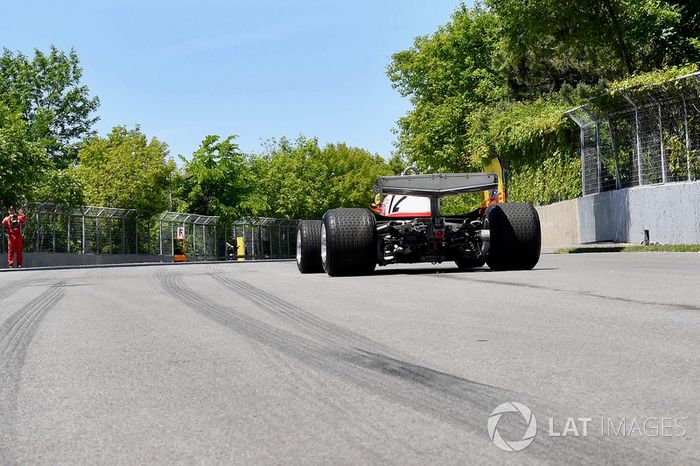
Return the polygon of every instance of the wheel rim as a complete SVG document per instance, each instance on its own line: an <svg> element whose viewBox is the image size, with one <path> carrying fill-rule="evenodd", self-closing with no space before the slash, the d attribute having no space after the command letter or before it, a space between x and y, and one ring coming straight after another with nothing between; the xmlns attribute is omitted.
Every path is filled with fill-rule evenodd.
<svg viewBox="0 0 700 466"><path fill-rule="evenodd" d="M323 224L321 228L321 258L322 264L325 268L327 257L327 241L325 224Z"/></svg>
<svg viewBox="0 0 700 466"><path fill-rule="evenodd" d="M302 236L301 231L297 231L296 246L296 260L297 264L301 264L302 254Z"/></svg>

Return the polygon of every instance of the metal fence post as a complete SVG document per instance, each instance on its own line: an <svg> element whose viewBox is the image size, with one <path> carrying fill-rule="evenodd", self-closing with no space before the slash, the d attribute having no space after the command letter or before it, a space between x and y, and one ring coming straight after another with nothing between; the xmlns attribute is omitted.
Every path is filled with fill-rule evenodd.
<svg viewBox="0 0 700 466"><path fill-rule="evenodd" d="M161 219L159 222L159 255L163 256L163 248L162 229L163 223Z"/></svg>
<svg viewBox="0 0 700 466"><path fill-rule="evenodd" d="M85 226L85 215L83 211L82 218L82 254L85 254L86 249L85 245L86 241Z"/></svg>
<svg viewBox="0 0 700 466"><path fill-rule="evenodd" d="M95 217L95 254L99 254L100 252L100 234L99 221L99 217Z"/></svg>
<svg viewBox="0 0 700 466"><path fill-rule="evenodd" d="M686 144L687 160L687 165L688 181L692 181L691 169L690 158L691 158L690 141L688 119L687 105L686 100L684 95L681 95L683 103L684 117L684 123Z"/></svg>
<svg viewBox="0 0 700 466"><path fill-rule="evenodd" d="M667 174L665 156L664 138L663 129L663 120L661 103L655 99L657 103L658 109L659 128L660 136L660 154L661 160L662 180L663 184L667 182Z"/></svg>
<svg viewBox="0 0 700 466"><path fill-rule="evenodd" d="M600 136L600 125L598 120L595 120L595 126L596 148L596 155L597 177L597 191L598 193L602 192L602 166L601 159Z"/></svg>
<svg viewBox="0 0 700 466"><path fill-rule="evenodd" d="M622 184L619 165L619 159L617 151L616 142L616 135L613 126L609 117L607 119L611 140L611 149L613 152L614 157L615 169L616 190L622 189Z"/></svg>
<svg viewBox="0 0 700 466"><path fill-rule="evenodd" d="M641 159L641 146L640 127L639 110L637 105L628 97L626 93L620 92L621 95L633 106L635 114L635 134L637 154L638 174L638 183L640 186L644 184L643 179L643 175Z"/></svg>
<svg viewBox="0 0 700 466"><path fill-rule="evenodd" d="M37 233L36 242L36 251L34 252L40 252L40 214L41 213L37 212L36 217L36 235Z"/></svg>
<svg viewBox="0 0 700 466"><path fill-rule="evenodd" d="M71 230L72 216L70 212L69 212L68 216L67 231L67 253L70 253L71 245Z"/></svg>
<svg viewBox="0 0 700 466"><path fill-rule="evenodd" d="M251 240L252 244L251 247L252 251L253 259L255 259L257 250L256 252L255 230L255 226L251 224Z"/></svg>
<svg viewBox="0 0 700 466"><path fill-rule="evenodd" d="M125 217L122 217L122 254L126 254L126 226Z"/></svg>

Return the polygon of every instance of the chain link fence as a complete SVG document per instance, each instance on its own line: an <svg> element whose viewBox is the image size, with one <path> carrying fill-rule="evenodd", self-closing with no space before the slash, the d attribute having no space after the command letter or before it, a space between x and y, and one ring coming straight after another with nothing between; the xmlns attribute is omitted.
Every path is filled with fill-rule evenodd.
<svg viewBox="0 0 700 466"><path fill-rule="evenodd" d="M603 112L595 101L568 111L565 114L579 126L582 164L582 182L583 194L590 194L642 185L683 181L694 181L700 179L700 72L673 80L672 85L653 86L632 90L622 91L608 111Z"/></svg>
<svg viewBox="0 0 700 466"><path fill-rule="evenodd" d="M32 253L111 254L131 254L170 257L175 253L178 233L182 233L186 239L188 260L282 259L295 257L296 248L296 228L298 221L267 218L241 220L229 225L221 225L217 217L194 214L173 212L144 216L133 210L90 206L74 209L67 209L49 204L35 204L26 207L28 220L23 226L24 252ZM7 253L6 233L0 224L0 253Z"/></svg>

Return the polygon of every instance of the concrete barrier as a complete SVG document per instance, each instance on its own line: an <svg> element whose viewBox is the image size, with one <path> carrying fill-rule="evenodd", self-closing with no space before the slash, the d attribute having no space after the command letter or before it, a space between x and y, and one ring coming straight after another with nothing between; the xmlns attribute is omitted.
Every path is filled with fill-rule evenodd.
<svg viewBox="0 0 700 466"><path fill-rule="evenodd" d="M557 247L580 243L579 230L579 218L578 201L575 199L549 205L536 207L540 218L542 233L542 241L544 247Z"/></svg>
<svg viewBox="0 0 700 466"><path fill-rule="evenodd" d="M24 253L24 266L28 268L35 267L47 267L60 266L83 265L118 264L132 263L155 262L172 262L171 256L149 255L137 255L133 254L121 255L104 255L82 254L54 253ZM0 261L0 268L7 268L7 257L4 253Z"/></svg>
<svg viewBox="0 0 700 466"><path fill-rule="evenodd" d="M572 244L601 242L642 243L647 235L650 243L669 244L700 244L700 181L641 186L585 196L578 199L537 207L541 219L542 227L543 247L555 247Z"/></svg>

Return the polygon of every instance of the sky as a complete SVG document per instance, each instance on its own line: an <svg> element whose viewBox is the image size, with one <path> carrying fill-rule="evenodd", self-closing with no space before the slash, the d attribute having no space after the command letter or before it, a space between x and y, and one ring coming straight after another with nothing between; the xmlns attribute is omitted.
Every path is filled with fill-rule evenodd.
<svg viewBox="0 0 700 466"><path fill-rule="evenodd" d="M146 135L168 142L172 155L190 155L206 135L238 135L238 143L244 152L261 151L261 142L272 138L304 136L320 138L321 143L344 142L389 157L394 149L396 120L410 108L410 103L393 89L385 71L393 53L411 47L414 37L434 32L438 26L447 22L460 0L383 0L323 1L319 0L205 1L28 1L3 2L0 20L0 46L29 54L36 48L46 51L52 43L62 50L77 49L84 70L83 81L100 100L98 132L104 136L114 125L140 125Z"/></svg>

